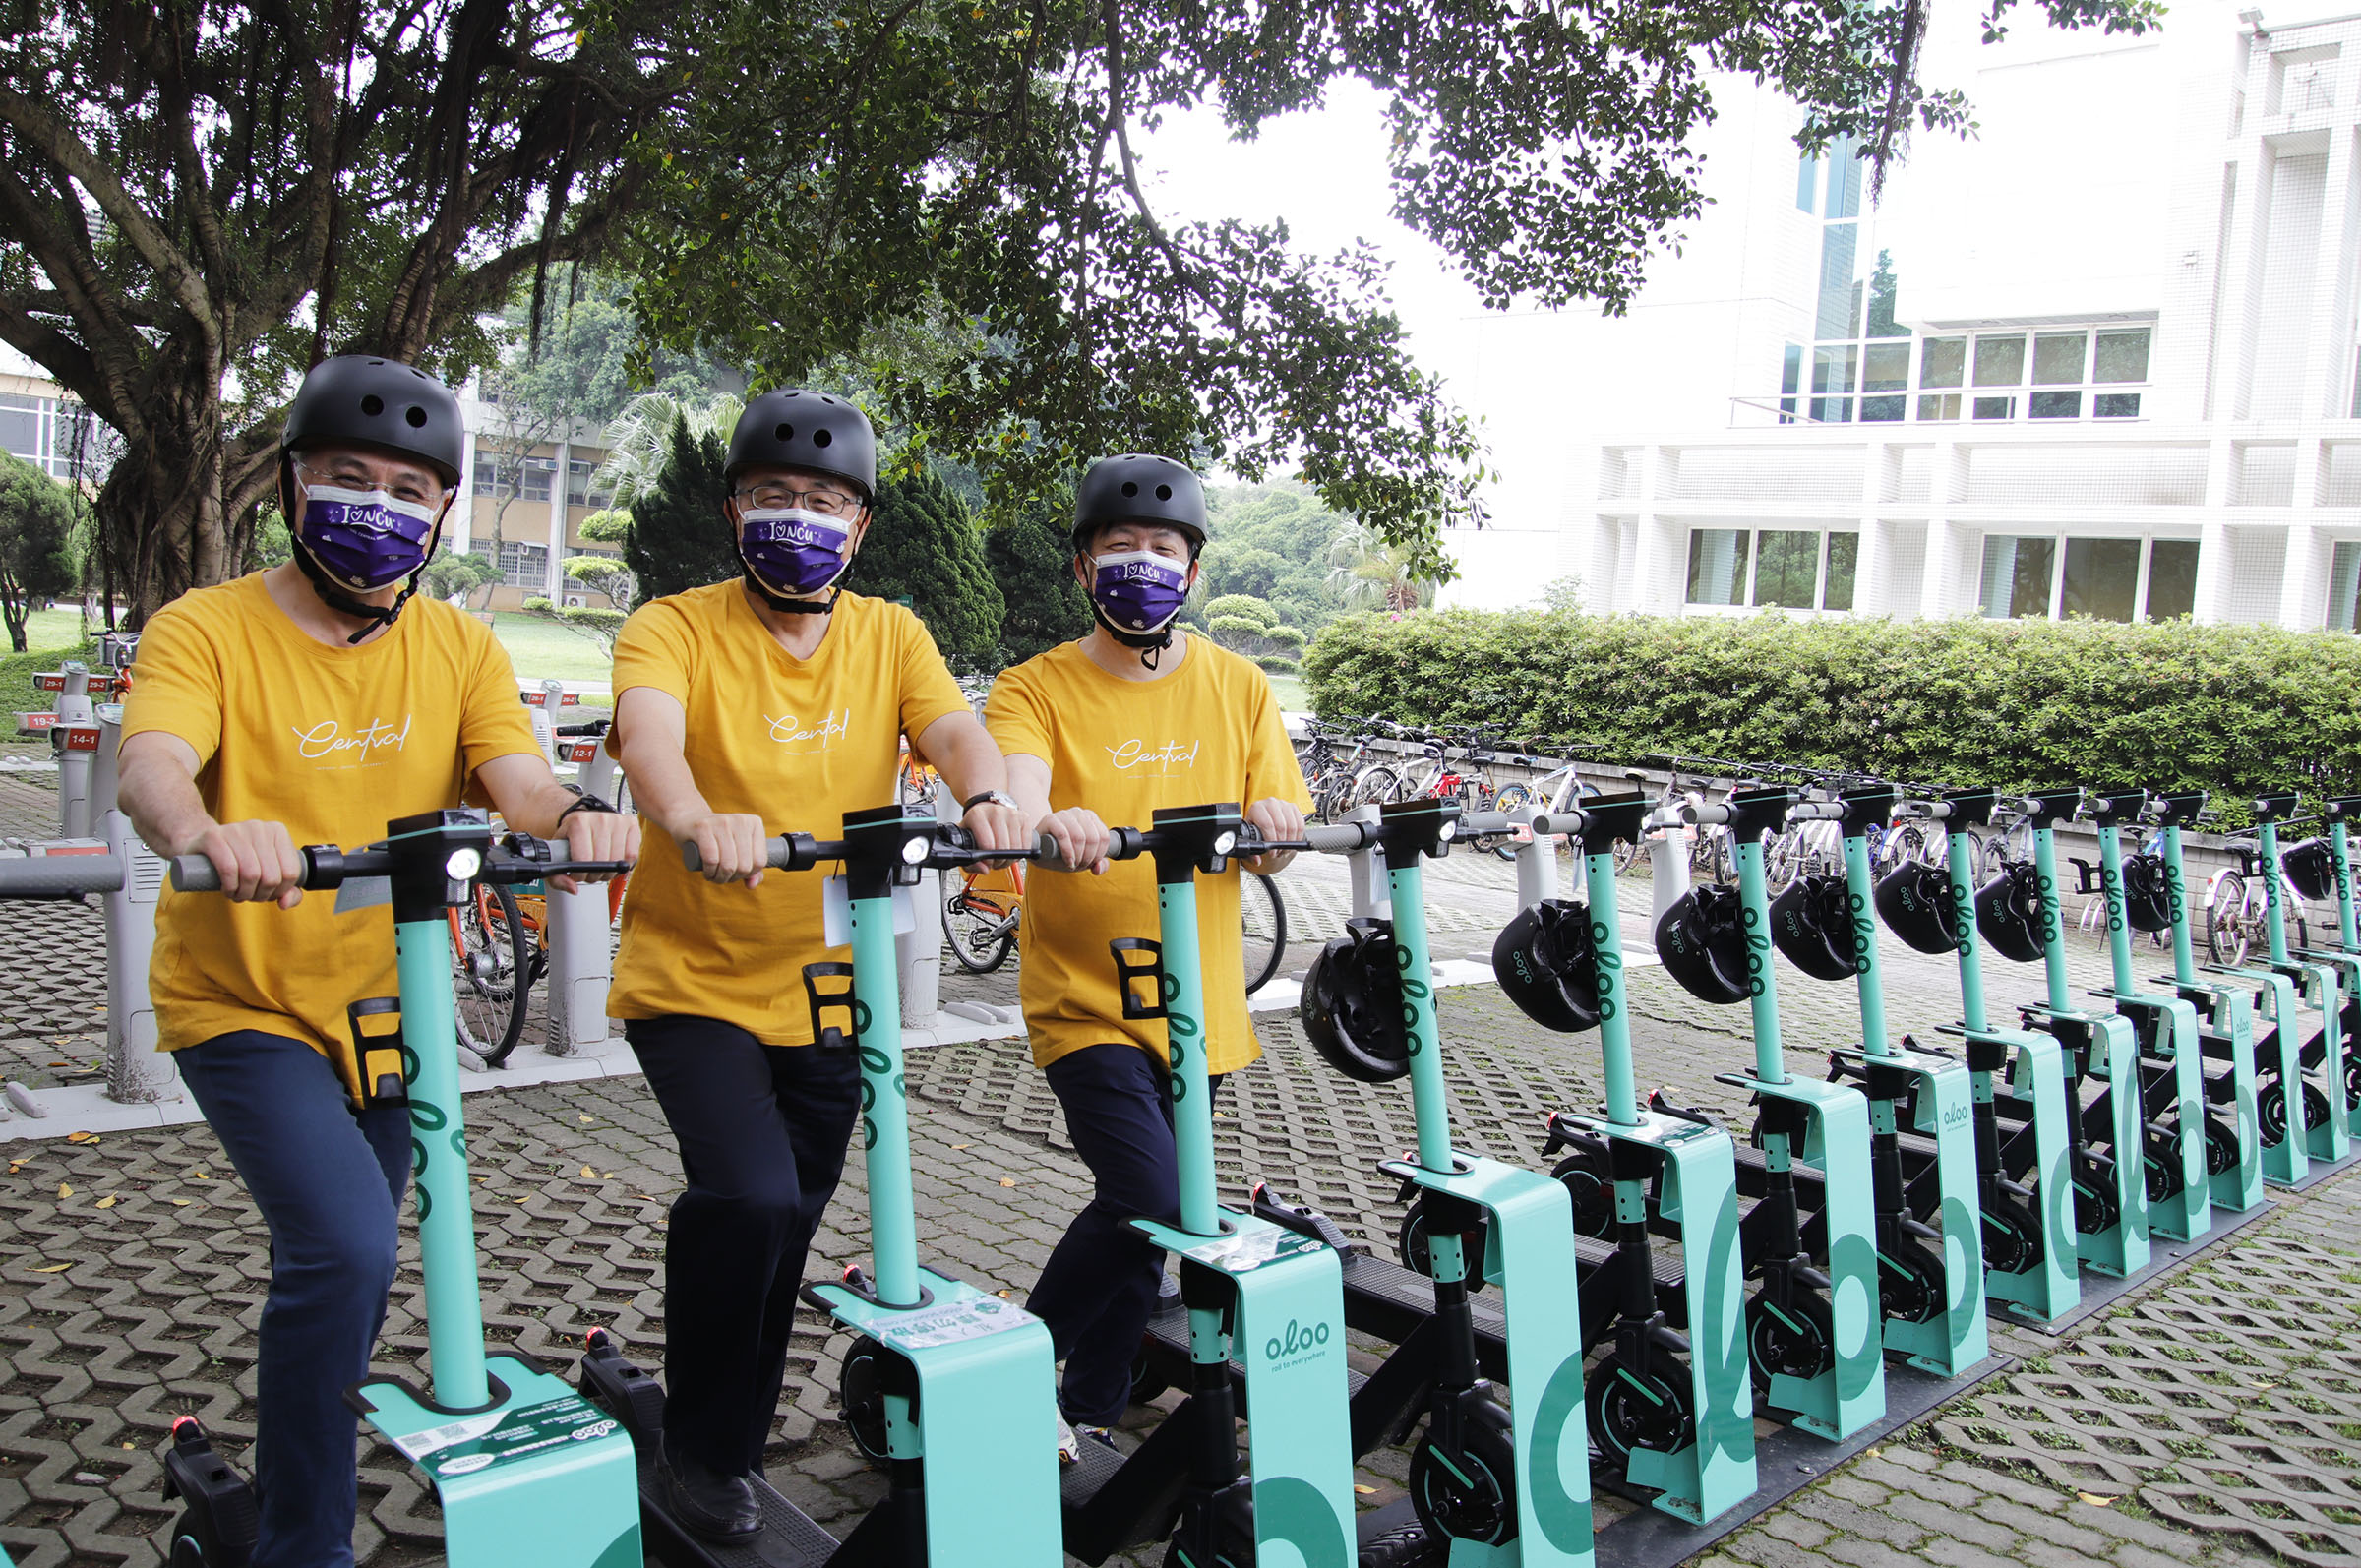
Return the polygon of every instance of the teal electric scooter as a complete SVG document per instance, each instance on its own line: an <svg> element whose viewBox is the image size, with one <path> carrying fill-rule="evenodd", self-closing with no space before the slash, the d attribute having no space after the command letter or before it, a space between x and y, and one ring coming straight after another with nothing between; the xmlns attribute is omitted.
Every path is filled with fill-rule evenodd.
<svg viewBox="0 0 2361 1568"><path fill-rule="evenodd" d="M1841 1085L1792 1076L1785 1065L1763 852L1763 839L1782 830L1796 803L1786 788L1741 787L1720 805L1685 804L1681 814L1689 825L1725 824L1735 850L1738 924L1744 945L1743 990L1750 1003L1755 1059L1753 1072L1717 1074L1716 1081L1749 1092L1757 1108L1754 1146L1738 1151L1741 1169L1759 1159L1763 1191L1740 1228L1747 1272L1757 1283L1746 1303L1748 1357L1758 1397L1796 1427L1837 1442L1884 1417L1886 1406L1868 1106L1862 1096ZM1794 1176L1797 1160L1818 1174L1821 1191L1813 1246L1807 1246ZM1659 926L1659 956L1674 961L1665 950L1679 929L1667 922Z"/></svg>
<svg viewBox="0 0 2361 1568"><path fill-rule="evenodd" d="M2274 1142L2312 1162L2335 1165L2347 1157L2351 1140L2349 1117L2333 1115L2331 1107L2343 1097L2346 1044L2342 1034L2343 995L2337 965L2300 961L2290 955L2285 935L2285 878L2280 870L2278 827L2293 816L2299 801L2290 793L2258 798L2253 805L2266 898L2267 966L2224 971L2248 980L2268 981L2279 1070L2266 1073L2259 1090L2259 1108L2267 1156ZM2296 1003L2313 1007L2321 1018L2316 1040L2325 1090L2311 1083L2304 1073L2305 1057L2311 1054L2303 1041Z"/></svg>
<svg viewBox="0 0 2361 1568"><path fill-rule="evenodd" d="M661 1449L662 1390L655 1377L625 1359L605 1331L594 1332L580 1367L582 1390L623 1421L639 1450L638 1497L657 1554L677 1568L1055 1568L1062 1561L1058 1523L1059 1465L1052 1345L1046 1326L1012 1302L919 1264L910 1160L893 894L927 870L1029 856L978 851L966 832L896 805L846 814L837 841L797 833L769 841L768 867L793 874L840 862L847 897L852 962L807 964L803 973L817 1040L807 1050L858 1052L862 1075L860 1141L865 1151L874 1276L856 1266L839 1283L805 1287L803 1297L850 1332L877 1379L888 1492L840 1542L756 1477L763 1532L744 1545L716 1545L668 1515L654 1466ZM695 844L681 846L684 863L694 872L701 864Z"/></svg>
<svg viewBox="0 0 2361 1568"><path fill-rule="evenodd" d="M2146 790L2129 790L2090 798L2084 813L2096 828L2100 854L2099 871L2112 968L2112 990L2101 992L2134 1026L2139 1056L2144 1175L2151 1236L2178 1241L2193 1240L2210 1229L2199 1022L2195 1005L2186 998L2141 990L2134 972L2131 942L2132 920L2121 840L2122 827L2143 822L2149 813ZM2126 1099L2125 1086L2116 1085L2116 1100Z"/></svg>
<svg viewBox="0 0 2361 1568"><path fill-rule="evenodd" d="M640 1568L642 1555L632 1442L613 1417L521 1355L486 1355L454 1010L450 909L465 902L478 882L515 883L572 872L621 872L622 863L568 863L543 841L513 835L497 846L484 813L454 809L394 820L384 843L353 852L321 845L303 850L306 890L340 889L339 909L393 900L400 997L354 1003L355 1067L346 1089L359 1103L408 1106L432 1380L431 1393L397 1377L370 1378L348 1390L348 1403L420 1469L439 1500L452 1568ZM183 856L172 862L172 883L181 892L218 889L218 874L205 856ZM196 1568L180 1548L217 1534L210 1520L175 1531L174 1568ZM397 1014L398 1036L381 1027Z"/></svg>
<svg viewBox="0 0 2361 1568"><path fill-rule="evenodd" d="M2344 982L2343 1033L2344 1058L2343 1104L2348 1134L2361 1139L2361 940L2356 939L2355 896L2347 825L2361 810L2361 797L2330 799L2324 806L2323 815L2331 827L2326 840L2289 849L2287 859L2292 878L2299 854L2312 849L2328 874L2315 895L2333 901L2338 917L2338 938L2335 946L2299 950L2298 958L2336 967Z"/></svg>
<svg viewBox="0 0 2361 1568"><path fill-rule="evenodd" d="M1587 1331L1613 1344L1591 1373L1588 1402L1593 1439L1606 1464L1633 1486L1655 1491L1654 1507L1699 1523L1738 1505L1756 1490L1758 1479L1752 1419L1753 1380L1745 1348L1744 1264L1733 1144L1725 1130L1642 1107L1637 1095L1614 856L1616 842L1639 843L1652 801L1635 795L1592 798L1578 811L1539 815L1531 825L1536 836L1570 835L1582 844L1606 1103L1604 1116L1560 1111L1550 1117L1550 1148L1574 1147L1604 1161L1612 1179L1615 1256L1594 1269L1586 1286L1604 1283L1610 1292ZM1650 1241L1650 1187L1658 1192L1657 1215L1679 1223L1687 1332L1675 1331L1660 1303Z"/></svg>
<svg viewBox="0 0 2361 1568"><path fill-rule="evenodd" d="M2209 1198L2213 1209L2241 1214L2265 1203L2265 1156L2261 1140L2258 1059L2252 995L2246 987L2202 975L2194 961L2192 902L2187 893L2183 832L2201 818L2208 797L2205 792L2152 793L2147 818L2160 834L2159 857L2174 971L2162 981L2198 1012ZM2149 1114L2156 1118L2175 1110L2160 1103L2165 1092L2180 1093L2178 1075L2151 1086Z"/></svg>

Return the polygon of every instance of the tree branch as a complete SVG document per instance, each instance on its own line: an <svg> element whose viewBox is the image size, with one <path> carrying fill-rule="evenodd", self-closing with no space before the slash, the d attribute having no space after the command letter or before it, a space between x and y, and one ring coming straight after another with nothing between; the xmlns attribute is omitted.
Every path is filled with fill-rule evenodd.
<svg viewBox="0 0 2361 1568"><path fill-rule="evenodd" d="M1193 292L1198 292L1192 271L1154 213L1139 182L1135 158L1128 138L1123 104L1128 86L1122 41L1120 0L1103 0L1102 7L1109 88L1108 116L1118 148L1123 182L1155 244L1173 270L1177 279Z"/></svg>

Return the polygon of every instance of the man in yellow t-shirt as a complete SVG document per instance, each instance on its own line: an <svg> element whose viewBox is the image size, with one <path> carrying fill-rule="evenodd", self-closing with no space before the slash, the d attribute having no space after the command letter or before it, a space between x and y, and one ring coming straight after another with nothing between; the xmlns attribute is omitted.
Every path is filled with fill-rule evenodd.
<svg viewBox="0 0 2361 1568"><path fill-rule="evenodd" d="M1197 475L1168 458L1132 453L1096 462L1078 487L1073 572L1091 597L1096 624L1089 633L1003 673L995 684L986 718L1027 818L1056 839L1063 866L1089 874L1033 877L1023 915L1021 994L1033 1054L1062 1105L1074 1148L1093 1172L1097 1191L1047 1262L1027 1306L1047 1323L1066 1369L1059 1400L1065 1420L1098 1439L1127 1407L1131 1366L1157 1293L1161 1256L1127 1225L1131 1217L1179 1218L1178 1173L1160 1028L1123 1018L1109 939L1157 936L1160 927L1153 870L1145 860L1108 863L1109 824L1146 826L1158 808L1241 801L1247 820L1273 841L1300 840L1308 797L1266 677L1253 664L1203 639L1172 634L1205 539L1205 509ZM1217 1076L1244 1067L1259 1055L1246 1008L1238 870L1197 879L1208 1067ZM1291 857L1279 853L1244 865L1274 873Z"/></svg>
<svg viewBox="0 0 2361 1568"><path fill-rule="evenodd" d="M354 355L326 361L309 373L289 411L280 451L280 505L292 534L293 562L178 598L147 623L119 754L119 802L158 854L208 856L228 898L164 891L149 977L160 1040L271 1227L273 1274L261 1322L257 1400L258 1568L350 1568L356 1497L355 1421L341 1391L365 1375L395 1269L396 1212L409 1176L411 1127L406 1108L351 1104L352 1003L398 994L391 909L336 914L332 897L304 898L296 843L361 844L381 839L390 820L486 797L516 830L565 837L575 859L630 859L638 829L605 804L558 783L535 742L507 654L479 622L429 598L402 614L455 494L467 439L455 398L433 377L392 360Z"/></svg>
<svg viewBox="0 0 2361 1568"><path fill-rule="evenodd" d="M849 956L826 939L819 875L764 875L765 840L787 830L835 837L845 814L894 802L901 736L936 765L984 848L1014 848L1029 841L1006 785L1005 767L920 622L902 606L834 589L866 533L876 482L875 437L857 406L811 391L773 391L750 401L733 434L724 469L742 577L656 600L634 613L616 643L614 748L645 820L672 839L698 847L702 874L687 872L670 846L649 855L632 879L610 999L678 1141L688 1188L671 1208L666 1259L665 1488L673 1517L716 1541L751 1539L760 1527L752 1486L772 1427L809 1242L840 1176L862 1084L855 1051L818 1049L804 967Z"/></svg>

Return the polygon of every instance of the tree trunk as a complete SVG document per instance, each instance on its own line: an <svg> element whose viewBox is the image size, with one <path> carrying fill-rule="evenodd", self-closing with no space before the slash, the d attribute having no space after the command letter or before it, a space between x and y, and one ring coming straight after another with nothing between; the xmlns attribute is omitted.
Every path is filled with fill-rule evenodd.
<svg viewBox="0 0 2361 1568"><path fill-rule="evenodd" d="M136 631L157 608L191 588L216 585L233 573L226 501L219 377L185 370L179 377L160 377L141 411L141 430L127 438L125 451L96 496L98 533L117 588L129 599L128 625Z"/></svg>

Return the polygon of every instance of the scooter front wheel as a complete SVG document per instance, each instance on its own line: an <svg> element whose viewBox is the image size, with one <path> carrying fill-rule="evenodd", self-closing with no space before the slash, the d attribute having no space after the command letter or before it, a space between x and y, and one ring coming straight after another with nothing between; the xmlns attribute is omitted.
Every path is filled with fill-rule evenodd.
<svg viewBox="0 0 2361 1568"><path fill-rule="evenodd" d="M1632 1367L1619 1351L1601 1360L1590 1382L1586 1396L1591 1433L1603 1457L1618 1471L1627 1471L1631 1454L1640 1448L1662 1453L1673 1453L1693 1443L1693 1417L1687 1387L1673 1384L1651 1370Z"/></svg>
<svg viewBox="0 0 2361 1568"><path fill-rule="evenodd" d="M875 1339L864 1336L857 1338L845 1357L839 1392L840 1412L858 1449L872 1462L883 1463L888 1457L884 1401L883 1349Z"/></svg>
<svg viewBox="0 0 2361 1568"><path fill-rule="evenodd" d="M1604 1157L1594 1150L1580 1149L1554 1165L1550 1175L1567 1188L1573 1204L1575 1233L1597 1239L1611 1240L1616 1235L1612 1178Z"/></svg>
<svg viewBox="0 0 2361 1568"><path fill-rule="evenodd" d="M1471 1403L1463 1413L1463 1442L1458 1456L1445 1455L1430 1433L1412 1453L1408 1486L1418 1517L1429 1536L1443 1540L1467 1539L1489 1545L1503 1544L1517 1536L1513 1431L1509 1413L1488 1399Z"/></svg>
<svg viewBox="0 0 2361 1568"><path fill-rule="evenodd" d="M2042 1236L2035 1217L2011 1196L1986 1197L1981 1210L1984 1261L1988 1270L2005 1275L2023 1274L2032 1269L2043 1257Z"/></svg>
<svg viewBox="0 0 2361 1568"><path fill-rule="evenodd" d="M1835 1368L1833 1310L1816 1291L1797 1291L1786 1304L1775 1304L1760 1291L1748 1298L1745 1309L1749 1362L1757 1395L1768 1397L1775 1374L1809 1380Z"/></svg>
<svg viewBox="0 0 2361 1568"><path fill-rule="evenodd" d="M1880 1246L1879 1292L1882 1317L1917 1323L1931 1321L1945 1302L1942 1265L1913 1239Z"/></svg>
<svg viewBox="0 0 2361 1568"><path fill-rule="evenodd" d="M1431 1251L1428 1243L1423 1192L1406 1212L1397 1233L1398 1253L1407 1268L1426 1278L1432 1279ZM1486 1241L1486 1227L1480 1222L1463 1235L1463 1254L1468 1270L1464 1283L1471 1295L1482 1291L1486 1283L1483 1270Z"/></svg>

